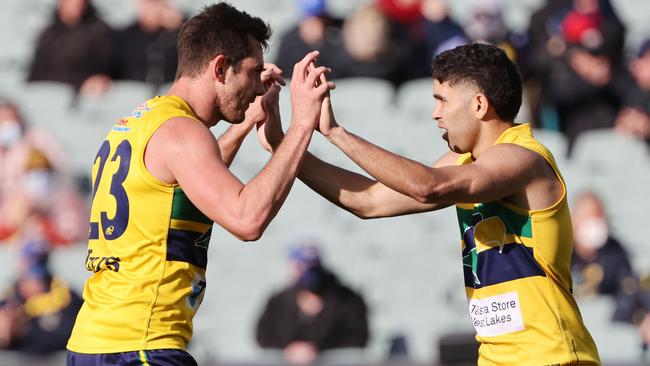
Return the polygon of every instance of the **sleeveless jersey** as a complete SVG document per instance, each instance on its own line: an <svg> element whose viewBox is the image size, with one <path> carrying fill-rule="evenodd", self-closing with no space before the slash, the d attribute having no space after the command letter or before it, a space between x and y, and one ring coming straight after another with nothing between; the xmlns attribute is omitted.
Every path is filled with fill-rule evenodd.
<svg viewBox="0 0 650 366"><path fill-rule="evenodd" d="M593 340L583 323L578 307L572 295L572 281L570 271L570 260L572 252L572 228L565 183L550 152L533 137L530 125L524 124L507 129L494 144L508 143L520 146L540 154L552 167L561 183L564 191L560 200L547 209L532 211L525 210L503 201L469 204L456 204L461 236L462 258L466 291L471 319L477 333L477 340L480 344L478 365L546 365L565 364L600 365L599 357ZM471 154L463 154L456 162L460 165L472 163Z"/></svg>
<svg viewBox="0 0 650 366"><path fill-rule="evenodd" d="M201 123L190 108L181 98L174 96L160 96L143 103L127 117L121 119L114 125L97 153L92 170L93 198L90 218L89 241L85 266L92 274L86 282L83 293L84 303L78 315L68 346L69 350L80 353L111 353L160 349L185 349L192 335L192 319L200 304L206 287L205 276L208 246L213 222L200 212L189 200L178 185L165 184L151 175L144 165L144 152L150 138L163 123L174 117L188 117L195 120L186 123Z"/></svg>

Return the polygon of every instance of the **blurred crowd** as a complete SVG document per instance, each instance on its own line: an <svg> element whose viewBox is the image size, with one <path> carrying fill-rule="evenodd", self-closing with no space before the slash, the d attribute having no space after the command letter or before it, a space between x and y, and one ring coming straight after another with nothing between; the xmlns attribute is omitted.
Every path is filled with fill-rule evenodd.
<svg viewBox="0 0 650 366"><path fill-rule="evenodd" d="M311 49L321 50L319 62L332 68L331 78L368 77L387 80L397 87L409 80L430 77L431 58L443 51L468 42L487 42L500 46L518 64L525 81L527 100L535 127L559 130L569 138L569 154L576 138L586 130L607 128L650 141L650 39L633 52L625 49L626 28L609 0L549 0L530 16L528 30L517 33L509 29L505 20L502 0L477 1L462 23L452 17L446 0L370 0L343 19L330 15L326 0L295 0L301 16L297 24L282 34L275 35L279 38L276 62L290 76L293 64ZM184 19L183 12L168 0L138 0L137 20L123 29L111 29L101 18L89 0L58 0L51 22L38 37L27 81L47 80L70 84L84 94L99 96L111 87L111 80L133 80L147 82L156 87L173 81L176 67L176 35Z"/></svg>
<svg viewBox="0 0 650 366"><path fill-rule="evenodd" d="M578 136L585 131L606 128L650 143L650 38L636 50L625 49L626 27L609 0L548 0L531 15L526 32L513 32L506 24L501 0L477 1L464 22L454 19L445 0L370 0L343 19L330 15L326 0L294 0L301 13L299 21L282 34L276 34L278 49L275 60L289 78L294 63L311 50L320 49L319 63L332 67L331 78L367 77L387 80L397 88L410 80L430 77L432 57L448 49L471 42L488 42L499 46L518 64L525 83L525 94L535 128L560 131L569 140L569 153ZM60 245L85 244L89 196L81 192L68 169L64 150L49 134L26 122L12 100L0 98L0 242L15 246L18 259L14 272L15 280L0 307L0 347L42 353L65 347L54 339L66 339L80 301L79 296L47 268L49 253ZM27 81L52 81L72 85L79 94L101 98L115 80L143 81L157 87L174 80L177 60L176 35L186 15L169 0L138 0L137 21L121 29L113 29L104 22L90 0L58 0L50 22L36 41ZM283 349L288 359L313 360L321 350L343 347L365 347L368 337L366 306L361 296L339 282L335 275L322 265L316 247L299 247L290 256L297 269L291 286L272 296L260 320L257 335L260 346ZM631 264L623 244L610 234L604 207L598 196L589 191L576 199L574 208L575 252L573 263L576 296L614 296L617 307L611 319L638 325L644 342L650 342L650 296ZM335 319L328 306L343 306L353 320ZM320 322L329 324L328 332L309 328Z"/></svg>

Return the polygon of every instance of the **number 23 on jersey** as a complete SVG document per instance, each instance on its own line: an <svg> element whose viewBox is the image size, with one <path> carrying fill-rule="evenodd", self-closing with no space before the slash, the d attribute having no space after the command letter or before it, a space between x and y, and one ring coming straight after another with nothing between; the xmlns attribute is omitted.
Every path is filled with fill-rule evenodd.
<svg viewBox="0 0 650 366"><path fill-rule="evenodd" d="M111 146L110 140L105 140L101 146L95 158L93 168L96 173L93 179L92 206L89 236L89 240L97 240L102 235L104 239L110 241L119 238L126 230L129 220L129 198L124 187L124 183L129 172L132 149L131 144L126 139L120 142L115 146Z"/></svg>

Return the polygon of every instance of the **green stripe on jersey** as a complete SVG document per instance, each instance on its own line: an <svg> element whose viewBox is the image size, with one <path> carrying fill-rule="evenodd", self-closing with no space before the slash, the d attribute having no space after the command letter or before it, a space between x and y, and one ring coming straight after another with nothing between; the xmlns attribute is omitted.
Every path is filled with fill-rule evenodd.
<svg viewBox="0 0 650 366"><path fill-rule="evenodd" d="M477 212L481 213L484 219L495 216L499 217L506 227L506 232L521 237L532 238L532 225L530 217L526 215L522 215L512 211L500 204L495 202L491 202L478 205L472 210L468 210L457 207L457 214L459 218L461 237L467 228L475 225L472 215Z"/></svg>
<svg viewBox="0 0 650 366"><path fill-rule="evenodd" d="M192 221L212 225L213 221L196 208L192 202L188 198L180 187L175 187L172 206L172 219L177 220Z"/></svg>

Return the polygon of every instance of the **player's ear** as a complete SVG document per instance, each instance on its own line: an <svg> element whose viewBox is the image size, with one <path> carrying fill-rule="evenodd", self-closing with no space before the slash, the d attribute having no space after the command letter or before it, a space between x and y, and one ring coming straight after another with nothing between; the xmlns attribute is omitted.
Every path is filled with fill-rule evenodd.
<svg viewBox="0 0 650 366"><path fill-rule="evenodd" d="M226 72L228 65L227 61L224 55L217 55L209 62L210 73L213 79L221 83L225 83Z"/></svg>
<svg viewBox="0 0 650 366"><path fill-rule="evenodd" d="M473 110L478 120L483 120L488 113L488 111L490 104L488 98L482 93L477 93L473 99Z"/></svg>

